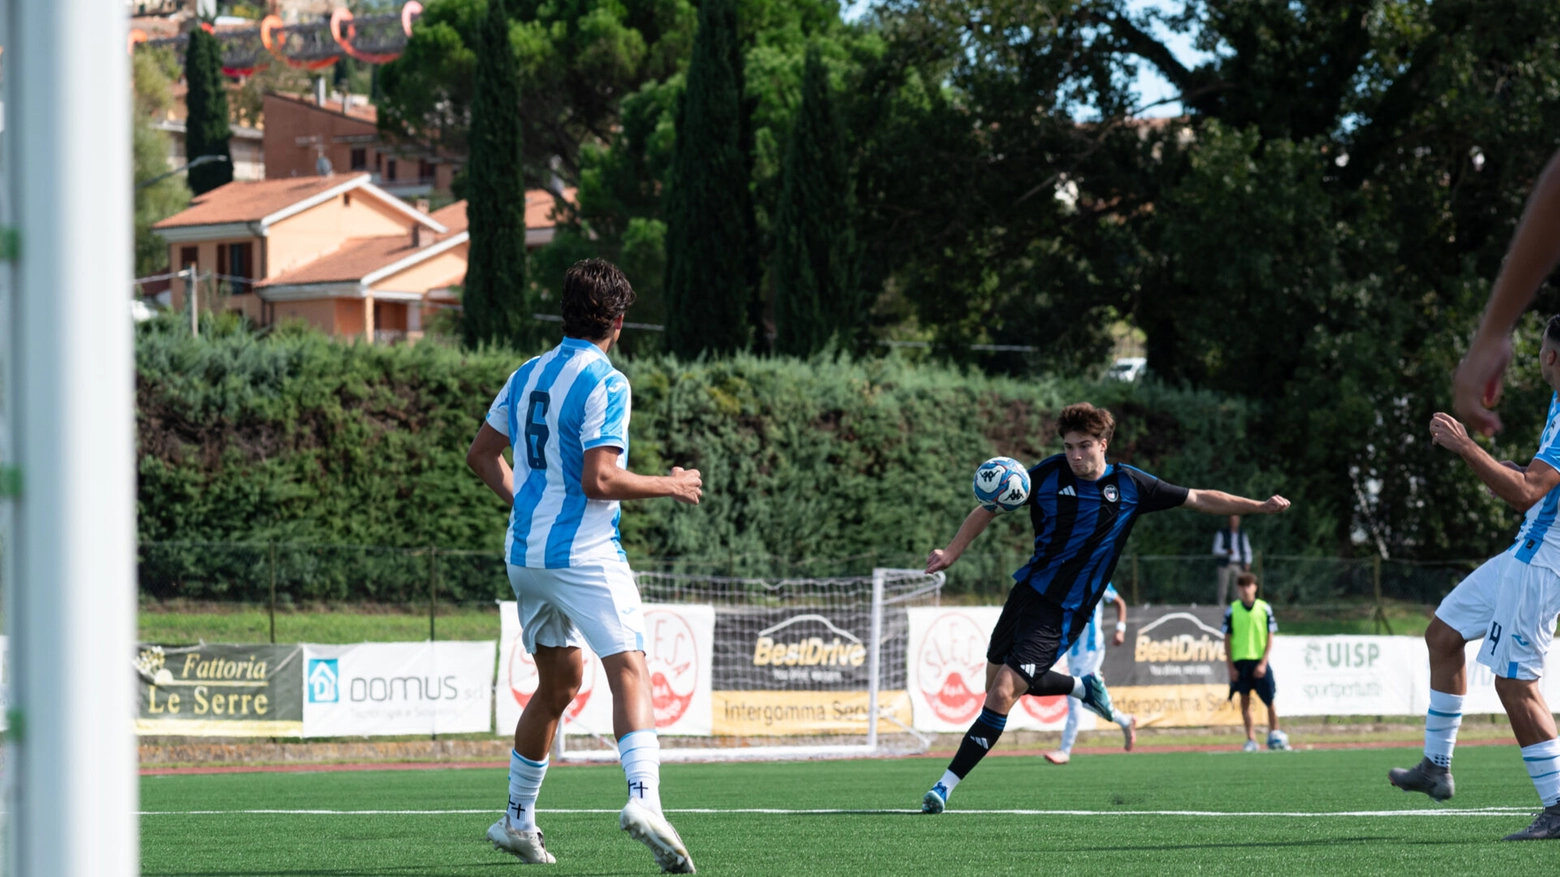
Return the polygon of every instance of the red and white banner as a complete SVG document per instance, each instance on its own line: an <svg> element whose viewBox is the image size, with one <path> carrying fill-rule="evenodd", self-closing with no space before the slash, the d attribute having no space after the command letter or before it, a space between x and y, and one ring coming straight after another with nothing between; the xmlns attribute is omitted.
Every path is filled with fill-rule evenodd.
<svg viewBox="0 0 1560 877"><path fill-rule="evenodd" d="M979 714L985 698L986 653L991 632L1001 612L1001 607L925 607L908 609L908 669L906 687L910 697L915 728L922 731L963 732ZM1008 716L1007 729L1060 729L1065 722L1067 711L1066 696L1041 697L1025 696ZM1079 728L1094 729L1095 716L1084 710ZM1066 672L1065 657L1055 669Z"/></svg>
<svg viewBox="0 0 1560 877"><path fill-rule="evenodd" d="M646 658L651 678L657 730L663 734L703 736L712 733L712 704L711 685L715 616L713 605L644 605ZM498 679L495 691L497 733L511 734L526 703L537 689L537 673L533 658L524 651L516 604L508 600L499 604L502 620ZM600 659L587 647L582 649L584 669L580 691L565 714L566 733L612 735L612 698Z"/></svg>

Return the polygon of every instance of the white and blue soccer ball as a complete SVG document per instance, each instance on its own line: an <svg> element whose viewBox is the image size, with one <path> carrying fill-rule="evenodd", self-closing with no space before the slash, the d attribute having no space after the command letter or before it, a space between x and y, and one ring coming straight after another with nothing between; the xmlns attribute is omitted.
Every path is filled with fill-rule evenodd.
<svg viewBox="0 0 1560 877"><path fill-rule="evenodd" d="M1269 750L1280 751L1286 751L1291 749L1287 733L1281 730L1272 730L1268 736L1267 742Z"/></svg>
<svg viewBox="0 0 1560 877"><path fill-rule="evenodd" d="M1029 498L1031 487L1028 471L1021 463L1009 457L995 457L981 464L974 475L973 488L978 502L989 511L996 512L1011 511L1022 507Z"/></svg>

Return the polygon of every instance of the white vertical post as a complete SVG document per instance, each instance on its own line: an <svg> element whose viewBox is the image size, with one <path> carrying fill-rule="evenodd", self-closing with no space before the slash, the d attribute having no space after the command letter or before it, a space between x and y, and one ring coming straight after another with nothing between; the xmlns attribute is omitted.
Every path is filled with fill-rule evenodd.
<svg viewBox="0 0 1560 877"><path fill-rule="evenodd" d="M869 656L868 709L868 723L867 744L869 749L876 749L878 744L879 710L883 621L886 569L874 568L872 578L872 587Z"/></svg>
<svg viewBox="0 0 1560 877"><path fill-rule="evenodd" d="M185 276L185 294L189 308L192 337L198 337L198 292L197 288L198 274L195 265L181 271Z"/></svg>
<svg viewBox="0 0 1560 877"><path fill-rule="evenodd" d="M12 653L12 724L6 769L11 782L9 863L12 875L123 877L139 873L134 681L129 666L135 639L133 384L132 328L127 291L131 270L130 82L125 6L116 0L5 0L6 172L19 237L13 267L15 321L10 344L16 392L14 418L20 495L15 507L13 581L5 619Z"/></svg>

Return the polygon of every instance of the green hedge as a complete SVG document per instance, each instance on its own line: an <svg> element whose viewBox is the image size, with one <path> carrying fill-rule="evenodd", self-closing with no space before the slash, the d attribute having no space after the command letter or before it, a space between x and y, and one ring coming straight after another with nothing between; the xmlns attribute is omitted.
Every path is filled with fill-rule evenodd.
<svg viewBox="0 0 1560 877"><path fill-rule="evenodd" d="M968 481L977 463L999 452L1032 462L1061 449L1052 418L1061 405L1084 399L1112 408L1120 422L1109 455L1181 484L1264 495L1282 486L1246 439L1249 410L1243 402L1158 385L998 378L893 358L865 361L742 357L688 363L661 356L619 362L634 388L630 462L637 472L659 472L674 464L696 467L704 473L705 502L693 508L662 500L624 504L624 544L636 565L755 575L857 574L878 565L918 566L931 548L945 544L973 504ZM499 551L507 511L464 466L464 453L495 393L524 357L508 352L465 352L428 341L411 347L340 343L300 330L259 338L239 330L195 340L174 321L153 321L138 335L139 534L143 543L235 542ZM266 584L251 565L221 560L221 552L163 546L157 563L143 562L143 589L156 596L252 598ZM1015 514L998 522L951 573L954 588L996 593L1028 552L1028 521ZM357 572L347 559L299 596L400 599L421 580L423 560L380 557ZM1217 520L1173 511L1143 519L1129 550L1145 554L1206 553ZM1329 524L1305 513L1303 501L1289 517L1251 521L1253 541L1269 552L1304 553ZM479 600L507 591L500 576L491 594L471 583L445 596ZM381 588L376 569L410 565ZM249 573L202 574L209 564L243 567ZM318 552L291 568L324 569Z"/></svg>

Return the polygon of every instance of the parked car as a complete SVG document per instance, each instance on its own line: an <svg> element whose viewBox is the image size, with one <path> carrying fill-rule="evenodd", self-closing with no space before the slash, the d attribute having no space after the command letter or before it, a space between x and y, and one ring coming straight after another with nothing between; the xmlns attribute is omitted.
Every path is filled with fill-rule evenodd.
<svg viewBox="0 0 1560 877"><path fill-rule="evenodd" d="M1146 357L1124 357L1115 359L1113 364L1106 372L1105 378L1126 381L1134 381L1138 379L1146 367Z"/></svg>

